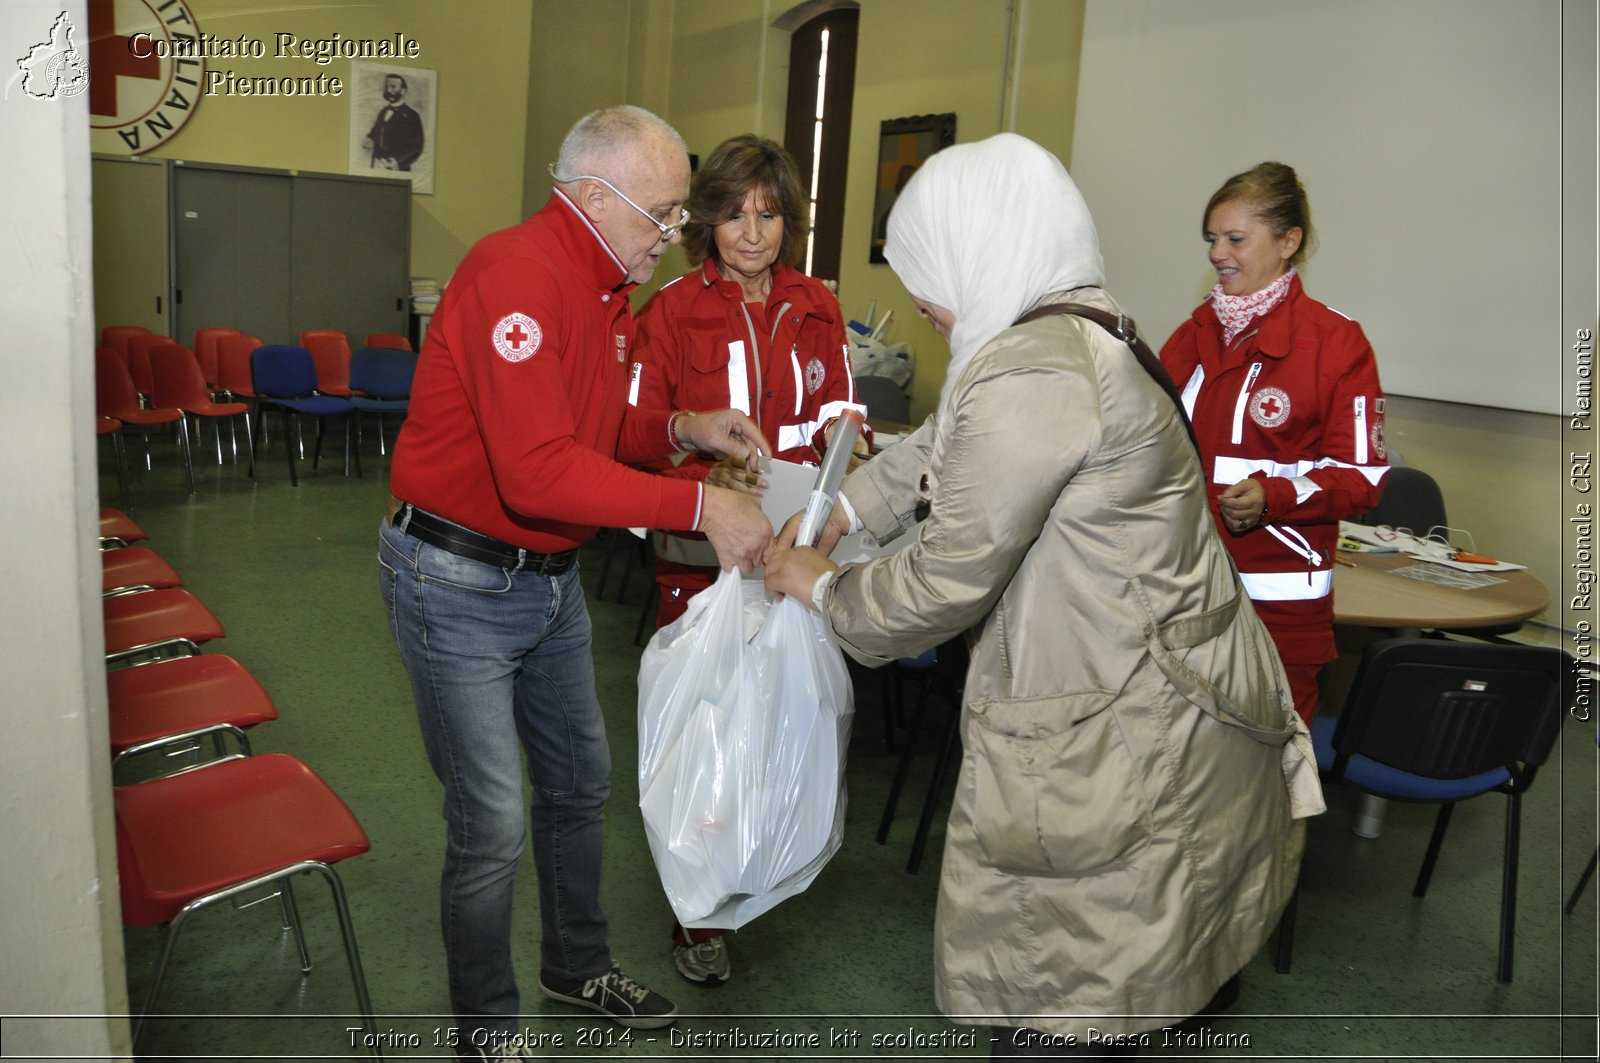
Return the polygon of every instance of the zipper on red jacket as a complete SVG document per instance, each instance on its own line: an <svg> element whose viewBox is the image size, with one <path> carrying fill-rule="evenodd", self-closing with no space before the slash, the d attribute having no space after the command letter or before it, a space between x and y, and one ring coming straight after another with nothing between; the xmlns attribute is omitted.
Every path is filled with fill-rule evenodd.
<svg viewBox="0 0 1600 1063"><path fill-rule="evenodd" d="M761 357L757 334L745 304L741 301L739 306L751 344L750 361L754 368L754 381L753 396L751 400L751 415L757 426L765 432L761 417L763 389Z"/></svg>
<svg viewBox="0 0 1600 1063"><path fill-rule="evenodd" d="M1242 420L1248 404L1251 389L1259 376L1263 366L1263 362L1257 361L1252 364L1239 391L1233 417L1231 443L1236 446L1242 444Z"/></svg>
<svg viewBox="0 0 1600 1063"><path fill-rule="evenodd" d="M1266 524L1264 529L1271 534L1295 553L1302 557L1308 564L1307 579L1308 586L1312 583L1311 573L1323 567L1323 556L1313 548L1307 539L1294 528L1273 524Z"/></svg>

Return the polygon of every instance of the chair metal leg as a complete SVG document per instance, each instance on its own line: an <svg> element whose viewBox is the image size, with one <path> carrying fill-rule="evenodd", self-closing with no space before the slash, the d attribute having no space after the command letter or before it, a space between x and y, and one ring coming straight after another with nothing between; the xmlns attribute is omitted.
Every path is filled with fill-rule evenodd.
<svg viewBox="0 0 1600 1063"><path fill-rule="evenodd" d="M357 1002L366 1030L371 1035L372 1053L375 1058L383 1058L376 1036L379 1032L360 958L346 896L338 875L330 865L317 861L303 861L296 864L194 900L179 911L162 929L162 940L154 974L139 1015L134 1019L132 1037L135 1046L145 1021L156 1002L177 936L186 917L215 903L270 886L275 886L281 903L285 903L285 913L298 928L299 918L289 885L290 877L301 872L318 871L330 887L338 917ZM309 958L301 941L302 973L310 970Z"/></svg>
<svg viewBox="0 0 1600 1063"><path fill-rule="evenodd" d="M291 876L286 877L279 882L278 897L287 929L291 930L294 936L300 958L300 969L303 974L309 974L312 968L311 960L304 936Z"/></svg>
<svg viewBox="0 0 1600 1063"><path fill-rule="evenodd" d="M355 429L356 418L354 410L345 416L345 431L346 475L349 475L350 468L353 464L355 478L362 478L359 447L356 440Z"/></svg>
<svg viewBox="0 0 1600 1063"><path fill-rule="evenodd" d="M283 431L286 455L291 479L291 485L297 487L298 483L296 465L294 441L292 437L299 433L290 431L290 411L286 408L282 408ZM293 420L298 431L300 418L297 417Z"/></svg>
<svg viewBox="0 0 1600 1063"><path fill-rule="evenodd" d="M1275 971L1280 974L1289 974L1291 970L1293 942L1297 913L1298 887L1295 888L1280 918L1274 965Z"/></svg>
<svg viewBox="0 0 1600 1063"><path fill-rule="evenodd" d="M123 509L129 508L129 486L126 451L121 429L110 434L114 458L117 466L120 502Z"/></svg>
<svg viewBox="0 0 1600 1063"><path fill-rule="evenodd" d="M647 594L641 609L633 641L635 646L642 646L648 622L659 607L660 598L658 585L651 585L653 593Z"/></svg>
<svg viewBox="0 0 1600 1063"><path fill-rule="evenodd" d="M880 694L884 732L884 743L886 751L893 753L898 751L894 732L900 721L904 718L901 679L898 670L898 664L892 664L879 670L881 675Z"/></svg>
<svg viewBox="0 0 1600 1063"><path fill-rule="evenodd" d="M358 1005L368 1031L373 1035L372 1052L375 1058L383 1058L376 1036L379 1032L363 969L345 892L340 878L330 865L318 863L313 868L320 872L328 883L333 894Z"/></svg>
<svg viewBox="0 0 1600 1063"><path fill-rule="evenodd" d="M1509 793L1506 820L1498 972L1498 981L1509 984L1513 978L1514 943L1519 863L1520 831L1520 794Z"/></svg>
<svg viewBox="0 0 1600 1063"><path fill-rule="evenodd" d="M917 709L908 722L905 743L898 761L876 837L879 844L886 843L902 789L908 776L920 731L927 712L927 705L933 689L933 684L931 679L925 686L919 699ZM888 667L899 668L898 663Z"/></svg>
<svg viewBox="0 0 1600 1063"><path fill-rule="evenodd" d="M1454 809L1454 803L1448 803L1441 806L1419 875L1414 886L1413 895L1418 898L1425 896L1438 855Z"/></svg>
<svg viewBox="0 0 1600 1063"><path fill-rule="evenodd" d="M175 917L172 922L161 927L161 942L151 983L147 990L141 1009L132 1026L130 1045L136 1046L145 1022L154 1007L183 917L189 909L185 908Z"/></svg>
<svg viewBox="0 0 1600 1063"><path fill-rule="evenodd" d="M614 552L619 544L621 535L628 534L618 529L601 529L606 538L606 548L604 553L596 586L595 600L603 600L604 589L609 575Z"/></svg>
<svg viewBox="0 0 1600 1063"><path fill-rule="evenodd" d="M242 415L247 439L248 467L248 474L249 478L256 478L254 456L255 451L251 417L247 409Z"/></svg>
<svg viewBox="0 0 1600 1063"><path fill-rule="evenodd" d="M1597 849L1596 854L1592 856L1580 877L1571 895L1564 908L1565 914L1572 914L1582 894L1593 877L1600 862L1600 849Z"/></svg>
<svg viewBox="0 0 1600 1063"><path fill-rule="evenodd" d="M907 872L915 874L919 870L931 825L951 758L959 743L959 728L961 709L958 701L950 706L945 739L930 782L907 864Z"/></svg>
<svg viewBox="0 0 1600 1063"><path fill-rule="evenodd" d="M180 443L182 450L189 495L194 495L196 491L193 468L193 463L187 415L179 417L178 423Z"/></svg>

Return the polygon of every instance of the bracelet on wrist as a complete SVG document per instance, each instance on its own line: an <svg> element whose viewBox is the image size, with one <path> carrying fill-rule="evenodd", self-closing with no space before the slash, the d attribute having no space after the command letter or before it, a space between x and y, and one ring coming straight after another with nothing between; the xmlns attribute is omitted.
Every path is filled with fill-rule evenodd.
<svg viewBox="0 0 1600 1063"><path fill-rule="evenodd" d="M684 445L678 433L678 420L683 417L696 415L691 411L679 410L671 415L667 423L667 436L670 447L676 452L688 452L694 448Z"/></svg>

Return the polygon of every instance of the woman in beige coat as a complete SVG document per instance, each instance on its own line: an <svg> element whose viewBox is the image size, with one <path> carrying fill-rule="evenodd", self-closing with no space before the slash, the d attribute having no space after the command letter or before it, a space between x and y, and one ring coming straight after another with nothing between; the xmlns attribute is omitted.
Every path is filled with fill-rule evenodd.
<svg viewBox="0 0 1600 1063"><path fill-rule="evenodd" d="M952 1019L996 1027L994 1054L1095 1056L1163 1039L1162 1028L1194 1014L1260 949L1294 887L1304 833L1298 818L1322 810L1309 743L1289 701L1281 667L1212 527L1194 448L1177 407L1121 340L1084 317L1049 315L1013 326L1027 311L1066 302L1119 312L1101 286L1103 270L1092 218L1057 158L1024 137L1005 134L935 154L906 187L891 217L886 256L921 311L950 342L953 357L936 413L918 431L850 476L821 545L856 527L883 541L909 534L904 550L841 570L817 551L792 548L792 520L767 568L768 588L815 603L852 654L882 661L918 654L966 631L972 645L962 724L964 757L947 833L935 934L936 1000Z"/></svg>

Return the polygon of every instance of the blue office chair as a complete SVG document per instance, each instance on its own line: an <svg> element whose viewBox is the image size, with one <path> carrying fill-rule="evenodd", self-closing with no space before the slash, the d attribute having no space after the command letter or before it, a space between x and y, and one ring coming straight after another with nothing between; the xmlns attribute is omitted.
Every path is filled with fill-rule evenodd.
<svg viewBox="0 0 1600 1063"><path fill-rule="evenodd" d="M1433 639L1390 639L1373 644L1364 654L1339 717L1319 717L1311 729L1319 766L1326 781L1340 783L1386 799L1440 804L1440 810L1412 896L1424 897L1456 803L1485 794L1498 792L1507 796L1498 972L1500 982L1512 981L1521 799L1550 752L1564 716L1564 678L1571 674L1572 657L1557 648ZM1297 899L1291 901L1280 923L1277 970L1287 973Z"/></svg>
<svg viewBox="0 0 1600 1063"><path fill-rule="evenodd" d="M350 400L358 413L374 413L378 415L380 454L386 453L383 419L384 413L399 413L403 417L408 410L411 387L418 356L409 350L366 347L356 351L352 357L350 372L350 385L354 393Z"/></svg>
<svg viewBox="0 0 1600 1063"><path fill-rule="evenodd" d="M360 476L359 456L352 447L355 408L350 400L317 394L317 381L315 365L310 351L302 347L285 345L269 345L256 348L251 354L253 391L264 413L267 408L277 408L283 419L283 432L292 485L298 486L294 438L290 430L290 415L316 417L318 423L316 447L313 456L313 469L318 465L325 422L330 417L343 417L345 422L345 475L349 475L353 463L356 476Z"/></svg>

